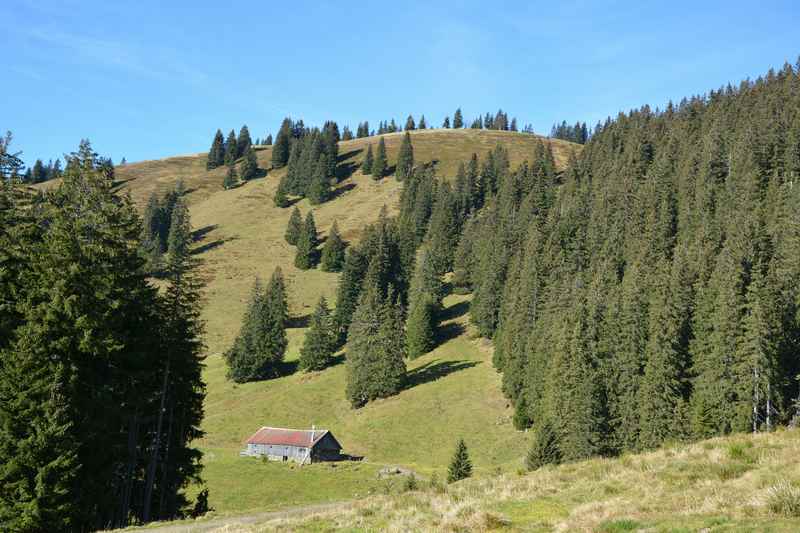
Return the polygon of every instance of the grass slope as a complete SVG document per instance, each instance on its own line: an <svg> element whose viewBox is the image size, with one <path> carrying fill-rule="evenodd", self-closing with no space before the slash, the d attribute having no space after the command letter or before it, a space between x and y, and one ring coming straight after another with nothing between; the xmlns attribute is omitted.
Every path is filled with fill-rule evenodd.
<svg viewBox="0 0 800 533"><path fill-rule="evenodd" d="M291 210L275 208L272 198L284 168L225 192L222 187L225 169L205 170L205 153L129 164L116 168L118 191L130 194L136 205L143 206L152 192L165 193L181 178L187 189L196 242L194 249L205 283L203 317L207 325L205 435L198 444L204 452L204 475L210 491L210 503L220 514L355 498L382 488L375 475L384 464L397 464L416 469L423 477L436 471L442 476L457 438L465 437L479 473L486 473L505 465L514 470L527 445L525 435L512 429L510 408L500 392L498 376L483 345L467 333L465 296L449 296L446 301L448 317L440 347L409 365L411 386L396 397L377 402L355 412L344 399L345 369L341 363L322 372L307 375L296 373L268 381L237 385L226 380L223 354L236 336L254 278L267 279L278 265L286 278L293 321L287 360L296 360L307 319L321 294L334 304L338 275L315 270L301 271L293 266L295 250L283 237ZM340 182L334 199L313 209L318 229L324 238L335 219L345 239L355 242L366 225L376 221L382 205L395 213L402 187L392 176L377 182L357 170L368 143L377 143L377 137L340 142ZM349 454L366 457L362 463L319 465L300 469L238 456L247 437L263 425L309 428L312 424L332 430ZM475 152L481 157L499 143L507 147L513 168L531 156L539 138L528 134L481 130L428 130L411 132L417 163L435 161L440 175L449 178ZM561 141L550 141L557 162L562 166L577 146ZM384 135L390 165L394 164L403 134ZM260 167L269 168L272 148L258 148ZM297 204L304 214L312 207L304 200Z"/></svg>
<svg viewBox="0 0 800 533"><path fill-rule="evenodd" d="M592 531L610 533L631 531L674 532L702 531L707 532L795 532L800 524L800 469L796 460L800 450L800 431L795 429L752 435L737 435L690 444L669 446L657 451L611 459L597 459L554 467L547 467L526 475L505 474L464 481L445 487L431 487L425 484L417 491L377 496L295 517L263 517L244 525L233 519L211 529L224 532L305 531Z"/></svg>

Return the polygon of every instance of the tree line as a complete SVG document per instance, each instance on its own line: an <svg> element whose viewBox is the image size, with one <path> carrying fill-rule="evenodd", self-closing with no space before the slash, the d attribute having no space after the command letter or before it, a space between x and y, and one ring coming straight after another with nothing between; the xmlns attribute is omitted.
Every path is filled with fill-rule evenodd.
<svg viewBox="0 0 800 533"><path fill-rule="evenodd" d="M787 64L781 71L656 110L645 107L606 121L562 174L555 171L549 156L525 170L500 169L497 191L466 222L454 255L455 282L473 293L470 317L481 333L495 342L494 364L502 373L503 390L516 407L515 425L535 429L528 466L657 447L668 440L691 440L740 431L767 431L797 415L800 336L800 263L800 187L800 80L797 69Z"/></svg>
<svg viewBox="0 0 800 533"><path fill-rule="evenodd" d="M580 144L584 144L589 140L590 135L585 122L577 122L574 126L566 123L566 120L559 124L554 124L551 130L550 137L552 138L564 140Z"/></svg>
<svg viewBox="0 0 800 533"><path fill-rule="evenodd" d="M201 482L200 452L190 445L201 434L202 403L205 393L201 377L202 324L199 318L199 285L193 273L189 245L192 231L183 199L177 198L173 207L164 268L164 289L159 291L150 280L138 244L142 224L128 197L115 195L108 171L85 142L70 156L60 186L37 195L4 179L0 188L0 410L0 524L12 531L82 531L118 527L159 519L169 519L203 511L202 506L193 508L184 491L188 484Z"/></svg>

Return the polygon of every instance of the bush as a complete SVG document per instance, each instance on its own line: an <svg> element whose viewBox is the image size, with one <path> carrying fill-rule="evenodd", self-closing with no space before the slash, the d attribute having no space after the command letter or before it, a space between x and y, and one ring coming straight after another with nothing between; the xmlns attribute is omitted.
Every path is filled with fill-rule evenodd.
<svg viewBox="0 0 800 533"><path fill-rule="evenodd" d="M404 492L415 491L419 488L418 482L414 474L410 473L405 479L402 487Z"/></svg>

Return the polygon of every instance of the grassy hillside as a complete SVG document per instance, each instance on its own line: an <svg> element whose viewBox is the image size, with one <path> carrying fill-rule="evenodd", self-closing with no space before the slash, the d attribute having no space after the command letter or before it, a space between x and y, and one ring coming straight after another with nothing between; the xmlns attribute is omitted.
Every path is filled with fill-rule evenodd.
<svg viewBox="0 0 800 533"><path fill-rule="evenodd" d="M421 164L436 161L439 175L449 177L454 175L459 162L467 160L473 152L482 157L499 143L508 149L512 168L530 157L539 136L504 131L461 129L431 129L411 132L416 161ZM190 203L196 203L209 198L214 193L222 191L222 183L225 173L224 167L206 172L206 152L133 163L117 167L115 175L120 192L129 192L137 205L144 205L151 192L156 191L162 193L173 187L178 179L183 179L190 191L189 198ZM377 146L378 137L370 137L339 143L340 169L345 177L358 166L364 157L366 145L373 143ZM564 165L570 152L579 149L578 145L559 140L548 140L558 163ZM384 134L390 166L394 164L402 139L402 133ZM271 147L256 147L260 167L268 169L271 165ZM47 188L58 184L58 179L36 186ZM275 176L281 176L281 170Z"/></svg>
<svg viewBox="0 0 800 533"><path fill-rule="evenodd" d="M510 409L499 388L499 375L492 369L489 355L482 342L471 338L466 321L467 303L464 296L449 296L442 338L437 350L409 364L409 387L396 397L374 403L358 411L351 410L344 397L345 375L343 363L315 374L290 373L281 378L238 386L226 380L223 354L236 336L254 278L267 279L278 265L286 276L292 320L287 358L290 369L298 354L307 317L322 294L333 304L339 275L314 270L300 271L293 266L295 250L283 237L291 210L275 208L272 198L283 169L228 191L221 189L225 169L205 170L205 153L130 164L116 168L117 187L142 207L152 191L166 192L181 178L187 189L196 242L194 251L206 284L203 311L207 332L205 437L198 443L204 452L205 476L210 492L210 505L223 513L354 498L380 489L375 473L385 464L400 464L426 475L443 472L458 437L466 438L478 471L485 474L499 467L515 471L527 445L527 436L512 429ZM334 199L313 209L317 226L323 238L335 219L345 239L356 242L364 226L375 221L382 206L395 213L402 185L391 176L378 182L356 170L368 143L377 143L376 137L340 143L340 181ZM365 462L295 468L238 456L247 437L263 425L305 428L314 425L332 430L350 455L365 456ZM538 137L526 134L480 130L426 130L411 133L417 162L436 161L440 176L453 176L459 163L477 152L481 156L501 142L508 150L513 167L532 155ZM394 164L403 134L385 135L389 164ZM560 141L550 141L558 163L563 165L574 145ZM259 166L270 167L271 148L258 149ZM305 200L297 204L305 214L311 206Z"/></svg>
<svg viewBox="0 0 800 533"><path fill-rule="evenodd" d="M796 460L800 450L800 429L753 435L741 434L694 443L668 446L654 452L547 467L531 473L510 472L470 479L446 486L422 481L416 490L407 491L400 482L382 484L382 493L353 502L324 506L308 506L280 513L259 513L226 518L211 515L197 522L180 522L181 527L191 527L193 531L223 531L230 533L278 531L310 532L325 531L589 531L609 533L632 531L665 532L795 532L800 521L800 469Z"/></svg>

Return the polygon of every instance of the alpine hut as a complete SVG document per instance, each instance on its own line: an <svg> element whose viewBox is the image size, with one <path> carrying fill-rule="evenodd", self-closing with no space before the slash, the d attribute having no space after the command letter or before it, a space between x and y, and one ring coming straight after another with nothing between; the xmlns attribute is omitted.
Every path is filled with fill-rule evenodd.
<svg viewBox="0 0 800 533"><path fill-rule="evenodd" d="M342 447L330 431L322 429L301 430L269 427L262 427L247 440L247 448L243 451L243 455L265 457L269 460L280 461L292 461L302 464L309 464L322 461L335 461L340 459Z"/></svg>

